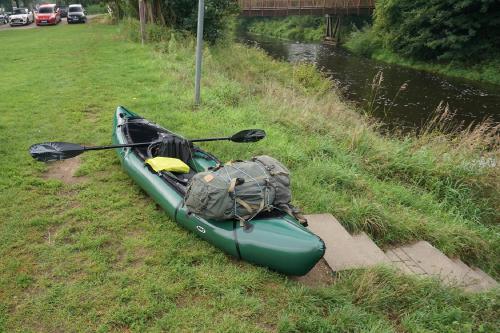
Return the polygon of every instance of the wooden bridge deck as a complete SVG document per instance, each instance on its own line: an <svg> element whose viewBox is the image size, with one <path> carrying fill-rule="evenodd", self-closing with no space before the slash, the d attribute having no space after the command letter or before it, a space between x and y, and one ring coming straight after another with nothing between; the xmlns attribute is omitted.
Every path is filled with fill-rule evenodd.
<svg viewBox="0 0 500 333"><path fill-rule="evenodd" d="M339 14L348 15L366 15L371 13L375 7L375 0L238 0L240 7L242 16L279 16L302 15L335 15Z"/></svg>

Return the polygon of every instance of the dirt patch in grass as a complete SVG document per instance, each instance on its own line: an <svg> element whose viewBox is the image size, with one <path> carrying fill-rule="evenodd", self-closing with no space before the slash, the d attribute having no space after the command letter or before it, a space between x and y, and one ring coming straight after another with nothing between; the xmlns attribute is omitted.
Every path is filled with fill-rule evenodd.
<svg viewBox="0 0 500 333"><path fill-rule="evenodd" d="M330 268L324 259L321 259L311 270L308 274L300 277L290 277L290 279L301 283L310 287L318 287L328 285L334 283L334 276Z"/></svg>
<svg viewBox="0 0 500 333"><path fill-rule="evenodd" d="M87 177L76 177L74 176L79 167L81 163L81 159L78 157L76 157L71 159L53 162L49 164L49 170L45 173L44 178L49 179L57 179L63 181L64 183L71 184L78 183L84 181Z"/></svg>
<svg viewBox="0 0 500 333"><path fill-rule="evenodd" d="M91 122L92 123L96 123L99 117L100 109L98 105L94 104L88 104L83 108L83 112L87 120Z"/></svg>
<svg viewBox="0 0 500 333"><path fill-rule="evenodd" d="M177 297L176 297L175 301L176 307L181 308L195 307L198 304L207 304L207 307L209 302L208 296L204 295L192 294L182 294Z"/></svg>

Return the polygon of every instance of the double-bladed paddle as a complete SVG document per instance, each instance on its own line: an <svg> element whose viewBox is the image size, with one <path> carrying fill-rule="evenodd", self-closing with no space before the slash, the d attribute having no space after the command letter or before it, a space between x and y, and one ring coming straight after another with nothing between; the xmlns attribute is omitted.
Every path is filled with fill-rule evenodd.
<svg viewBox="0 0 500 333"><path fill-rule="evenodd" d="M148 146L156 141L150 142L100 146L83 146L78 144L65 142L50 142L35 144L30 147L29 152L33 158L39 161L45 162L68 159L78 156L86 151L119 148L133 147ZM265 138L266 134L264 130L256 129L249 129L238 132L231 136L227 137L209 138L188 140L192 142L221 141L226 140L239 143L244 143L255 142Z"/></svg>

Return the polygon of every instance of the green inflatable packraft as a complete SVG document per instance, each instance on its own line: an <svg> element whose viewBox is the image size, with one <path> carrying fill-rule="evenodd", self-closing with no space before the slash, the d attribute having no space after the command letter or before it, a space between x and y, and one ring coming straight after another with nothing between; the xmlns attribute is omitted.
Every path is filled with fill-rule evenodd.
<svg viewBox="0 0 500 333"><path fill-rule="evenodd" d="M300 224L296 218L280 210L262 211L242 226L238 220L220 220L204 218L195 213L189 212L184 203L184 198L190 181L196 174L208 171L221 163L216 157L196 146L190 146L187 153L183 146L183 139L171 132L155 124L120 106L115 112L113 131L113 144L124 144L155 141L164 136L174 136L173 145L167 149L168 157L182 159L190 168L189 173L178 174L166 171L156 172L144 162L149 158L154 157L148 147L120 148L116 150L124 169L135 182L145 191L165 210L169 217L183 227L195 233L200 237L232 256L270 269L288 275L300 276L305 274L324 256L325 244L319 237Z"/></svg>

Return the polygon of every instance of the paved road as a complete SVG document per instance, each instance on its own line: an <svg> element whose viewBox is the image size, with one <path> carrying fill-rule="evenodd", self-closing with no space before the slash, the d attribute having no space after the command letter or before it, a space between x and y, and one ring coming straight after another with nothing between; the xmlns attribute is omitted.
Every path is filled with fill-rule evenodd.
<svg viewBox="0 0 500 333"><path fill-rule="evenodd" d="M9 24L4 24L0 25L0 31L10 30L27 29L39 28L43 28L46 26L36 26L36 24L34 23L29 24L31 25L20 26L16 26L12 27L11 28ZM87 15L87 17L88 21L89 21L99 15ZM61 22L58 24L61 25L61 24L66 25L67 23L66 18L63 18Z"/></svg>

